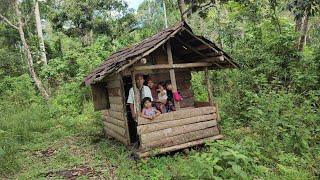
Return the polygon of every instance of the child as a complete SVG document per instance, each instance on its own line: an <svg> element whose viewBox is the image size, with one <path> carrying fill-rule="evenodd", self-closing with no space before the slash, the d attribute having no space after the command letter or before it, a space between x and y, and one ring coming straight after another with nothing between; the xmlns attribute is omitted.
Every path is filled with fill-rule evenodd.
<svg viewBox="0 0 320 180"><path fill-rule="evenodd" d="M164 113L166 112L166 108L165 106L167 103L167 99L168 99L167 95L167 91L165 89L165 84L162 82L161 81L158 85L158 90L157 88L158 93L157 104L157 108L162 112L160 113Z"/></svg>
<svg viewBox="0 0 320 180"><path fill-rule="evenodd" d="M157 90L151 77L149 77L147 81L147 86L150 88L152 96L154 101L156 101L158 98Z"/></svg>
<svg viewBox="0 0 320 180"><path fill-rule="evenodd" d="M168 96L166 107L166 111L168 112L175 111L174 101L172 89L171 81L167 81L165 85L167 92L167 98Z"/></svg>
<svg viewBox="0 0 320 180"><path fill-rule="evenodd" d="M141 117L146 118L152 120L159 116L161 113L156 108L152 107L152 105L151 98L147 97L145 97L142 102L144 108L142 110Z"/></svg>

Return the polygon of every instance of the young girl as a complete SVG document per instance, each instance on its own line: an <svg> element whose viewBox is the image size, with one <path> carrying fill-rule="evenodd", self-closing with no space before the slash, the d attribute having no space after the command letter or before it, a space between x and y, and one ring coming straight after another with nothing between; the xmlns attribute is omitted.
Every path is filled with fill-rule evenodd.
<svg viewBox="0 0 320 180"><path fill-rule="evenodd" d="M145 97L142 101L142 103L144 108L142 110L141 117L146 118L152 120L157 117L161 114L156 108L152 107L152 103L150 98L149 97Z"/></svg>
<svg viewBox="0 0 320 180"><path fill-rule="evenodd" d="M165 84L162 82L161 81L158 85L158 90L157 88L158 93L157 104L157 108L162 112L160 113L164 113L166 112L166 108L165 106L167 103L168 96L167 95L167 91L165 89Z"/></svg>

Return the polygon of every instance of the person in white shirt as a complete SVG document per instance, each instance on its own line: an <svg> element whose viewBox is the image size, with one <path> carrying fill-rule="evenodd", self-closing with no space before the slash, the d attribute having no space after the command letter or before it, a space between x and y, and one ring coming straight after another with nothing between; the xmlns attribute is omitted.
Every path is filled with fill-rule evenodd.
<svg viewBox="0 0 320 180"><path fill-rule="evenodd" d="M149 87L144 85L145 79L144 81L143 74L137 74L135 78L136 78L136 84L138 89L140 93L140 104L142 100L142 99L146 97L148 97L153 101L152 95L151 91ZM130 108L132 116L134 119L136 116L134 107L135 101L134 96L134 92L133 88L130 88L129 93L128 100L127 98L127 103L130 104Z"/></svg>

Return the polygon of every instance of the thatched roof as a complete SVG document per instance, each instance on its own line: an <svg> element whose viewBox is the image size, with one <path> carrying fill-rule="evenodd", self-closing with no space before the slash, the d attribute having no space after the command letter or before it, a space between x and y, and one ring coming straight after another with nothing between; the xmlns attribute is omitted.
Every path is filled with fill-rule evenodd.
<svg viewBox="0 0 320 180"><path fill-rule="evenodd" d="M135 62L148 55L159 47L164 44L170 39L174 37L177 33L181 33L183 31L187 31L193 34L194 37L205 42L211 46L210 48L218 52L226 58L234 65L232 66L238 66L225 52L220 49L212 42L208 40L203 37L194 35L190 27L184 22L181 22L176 25L170 28L165 29L151 37L145 39L137 44L128 47L118 51L114 53L102 63L99 67L95 69L84 79L84 84L89 85L97 81L98 81L112 73L123 70L131 65Z"/></svg>

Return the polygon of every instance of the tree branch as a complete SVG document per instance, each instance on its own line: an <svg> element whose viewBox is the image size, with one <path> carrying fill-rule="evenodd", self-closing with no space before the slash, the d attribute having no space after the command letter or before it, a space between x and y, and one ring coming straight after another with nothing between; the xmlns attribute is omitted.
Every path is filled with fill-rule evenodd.
<svg viewBox="0 0 320 180"><path fill-rule="evenodd" d="M9 20L1 14L0 15L0 19L4 20L7 24L14 28L18 30L18 27L15 25Z"/></svg>

